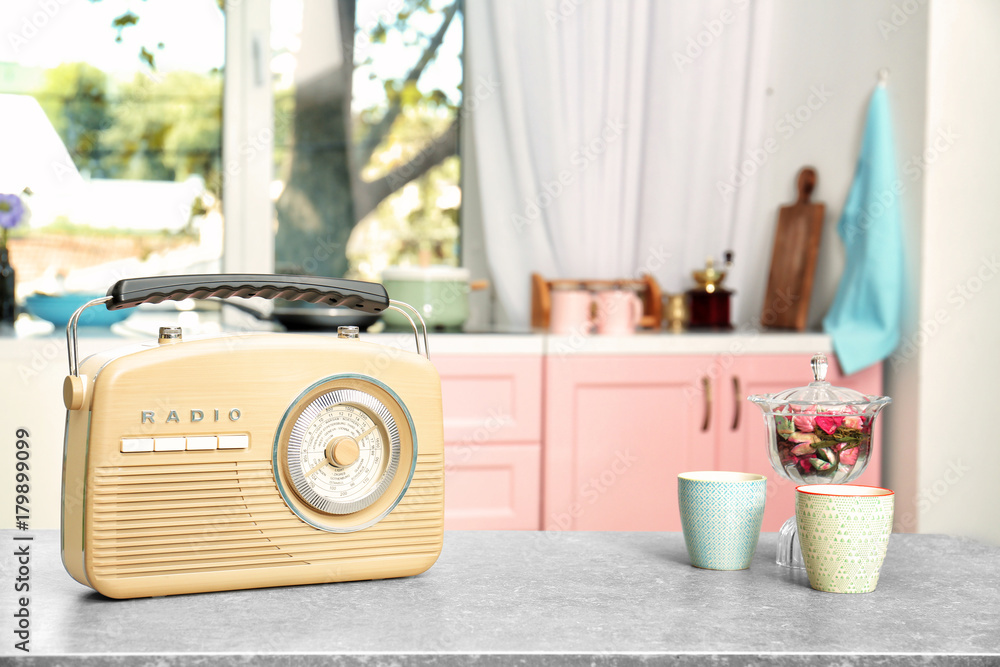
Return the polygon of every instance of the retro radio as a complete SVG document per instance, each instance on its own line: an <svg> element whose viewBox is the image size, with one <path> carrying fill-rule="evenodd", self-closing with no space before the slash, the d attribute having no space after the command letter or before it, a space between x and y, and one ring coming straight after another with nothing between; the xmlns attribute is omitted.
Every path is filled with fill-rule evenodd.
<svg viewBox="0 0 1000 667"><path fill-rule="evenodd" d="M412 307L389 299L381 284L298 276L220 274L125 279L75 313L67 326L70 372L63 387L67 414L63 478L62 551L65 568L76 580L107 596L121 598L416 575L431 567L441 551L443 532L443 440L440 380L427 355L425 327L421 343ZM211 297L256 297L298 300L377 313L391 308L404 314L413 326L417 354L359 340L355 327L342 327L337 336L255 333L184 339L179 328L161 328L158 340L78 360L77 321L85 308L102 305L112 310L171 300Z"/></svg>

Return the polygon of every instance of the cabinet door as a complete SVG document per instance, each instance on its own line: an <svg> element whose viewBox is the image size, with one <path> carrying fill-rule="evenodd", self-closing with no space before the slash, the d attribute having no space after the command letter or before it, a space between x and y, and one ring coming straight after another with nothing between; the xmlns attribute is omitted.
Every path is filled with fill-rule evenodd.
<svg viewBox="0 0 1000 667"><path fill-rule="evenodd" d="M811 355L788 354L784 355L759 355L740 357L719 357L728 370L719 377L721 399L718 430L719 442L719 469L764 474L768 479L767 499L762 531L777 531L785 521L795 514L795 484L774 470L768 460L766 427L760 410L745 399L750 395L775 393L786 389L803 386L812 380L810 364ZM835 385L849 387L867 394L881 395L882 387L881 364L871 367L845 378L831 355L831 364L826 379ZM877 423L873 443L873 453L867 469L854 483L879 486L881 475L881 427Z"/></svg>
<svg viewBox="0 0 1000 667"><path fill-rule="evenodd" d="M522 442L538 444L541 438L541 405L542 365L541 356L470 356L449 355L433 357L441 378L445 443Z"/></svg>
<svg viewBox="0 0 1000 667"><path fill-rule="evenodd" d="M462 355L434 356L434 362L441 376L445 443L445 528L465 530L535 530L539 529L541 481L542 364L541 356L500 355L492 356Z"/></svg>
<svg viewBox="0 0 1000 667"><path fill-rule="evenodd" d="M514 444L480 445L474 444L445 445L445 530L538 530L540 515L540 445Z"/></svg>
<svg viewBox="0 0 1000 667"><path fill-rule="evenodd" d="M680 530L675 476L681 472L715 468L715 401L711 399L714 356L572 356L546 358L543 525L546 530Z"/></svg>

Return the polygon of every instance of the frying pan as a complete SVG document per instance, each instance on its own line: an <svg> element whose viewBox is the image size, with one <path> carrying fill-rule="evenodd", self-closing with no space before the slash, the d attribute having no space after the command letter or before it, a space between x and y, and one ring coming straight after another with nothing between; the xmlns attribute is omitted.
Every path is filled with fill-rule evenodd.
<svg viewBox="0 0 1000 667"><path fill-rule="evenodd" d="M276 321L290 331L306 331L335 330L340 326L357 326L360 331L365 331L380 319L381 314L371 314L348 308L338 308L302 303L287 305L282 300L275 300L276 305L270 315L266 315L252 308L230 301L220 301L224 305L236 308L251 314L261 321Z"/></svg>
<svg viewBox="0 0 1000 667"><path fill-rule="evenodd" d="M335 330L340 326L357 326L360 331L365 331L372 325L380 319L380 314L370 314L347 308L315 307L285 307L279 306L274 309L271 317L291 331L331 330Z"/></svg>

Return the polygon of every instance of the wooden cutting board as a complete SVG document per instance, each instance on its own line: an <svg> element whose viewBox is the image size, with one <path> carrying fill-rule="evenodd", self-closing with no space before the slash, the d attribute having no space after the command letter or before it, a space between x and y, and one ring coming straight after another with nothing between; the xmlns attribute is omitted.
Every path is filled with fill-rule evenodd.
<svg viewBox="0 0 1000 667"><path fill-rule="evenodd" d="M803 331L806 326L825 213L825 204L809 202L817 181L816 171L810 167L803 167L798 174L798 199L794 204L780 207L776 229L767 289L760 323L767 327Z"/></svg>

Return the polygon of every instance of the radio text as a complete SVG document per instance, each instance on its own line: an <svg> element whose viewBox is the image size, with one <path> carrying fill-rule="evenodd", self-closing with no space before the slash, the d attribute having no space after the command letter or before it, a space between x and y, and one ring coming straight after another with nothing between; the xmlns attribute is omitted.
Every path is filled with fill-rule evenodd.
<svg viewBox="0 0 1000 667"><path fill-rule="evenodd" d="M228 410L228 415L225 410L215 409L210 412L210 418L214 412L214 417L213 421L217 422L228 416L228 421L238 421L241 416L241 411L236 408ZM186 422L193 423L204 421L206 417L205 411L197 409L192 409ZM154 410L143 410L141 413L141 424L151 424L156 423L156 414ZM170 410L163 421L163 423L181 423L181 418L180 413L185 411Z"/></svg>

